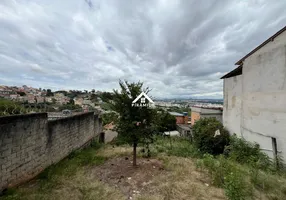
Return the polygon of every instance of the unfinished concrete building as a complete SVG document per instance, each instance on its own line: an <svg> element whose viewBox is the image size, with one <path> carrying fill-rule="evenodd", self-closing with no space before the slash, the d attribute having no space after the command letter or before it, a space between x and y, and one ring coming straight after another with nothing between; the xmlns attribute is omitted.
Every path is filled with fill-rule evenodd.
<svg viewBox="0 0 286 200"><path fill-rule="evenodd" d="M224 97L223 124L231 133L235 133L249 141L258 143L263 151L272 157L278 154L286 159L286 26L279 31L238 61L235 69L222 77L224 84Z"/></svg>

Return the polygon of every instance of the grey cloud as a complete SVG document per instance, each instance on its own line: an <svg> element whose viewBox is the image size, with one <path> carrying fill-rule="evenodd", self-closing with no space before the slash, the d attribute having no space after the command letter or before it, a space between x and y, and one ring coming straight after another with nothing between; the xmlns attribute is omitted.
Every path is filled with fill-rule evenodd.
<svg viewBox="0 0 286 200"><path fill-rule="evenodd" d="M284 11L286 7L286 1L270 1L264 0L238 1L218 0L202 1L193 0L187 1L182 0L172 1L163 0L129 1L107 0L69 0L57 1L1 0L0 5L0 84L18 85L27 84L36 87L50 87L56 89L84 89L111 90L116 87L119 79L126 79L130 81L143 81L152 89L152 97L174 97L185 96L222 98L222 82L219 78L225 73L234 68L234 63L278 30L285 25L286 15Z"/></svg>

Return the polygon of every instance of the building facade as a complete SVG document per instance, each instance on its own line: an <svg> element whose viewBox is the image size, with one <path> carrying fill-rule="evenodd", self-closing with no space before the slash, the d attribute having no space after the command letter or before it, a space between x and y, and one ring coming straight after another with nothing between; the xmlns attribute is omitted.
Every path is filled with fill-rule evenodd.
<svg viewBox="0 0 286 200"><path fill-rule="evenodd" d="M169 114L172 114L170 115L175 116L176 120L176 124L187 124L188 120L188 118L187 114L183 113L182 115L182 113L174 112L169 112Z"/></svg>
<svg viewBox="0 0 286 200"><path fill-rule="evenodd" d="M224 80L224 101L223 124L231 133L235 133L249 141L258 143L263 151L271 157L279 155L286 158L286 26L236 63L238 67L221 78Z"/></svg>
<svg viewBox="0 0 286 200"><path fill-rule="evenodd" d="M197 121L202 118L209 118L213 117L217 119L218 121L222 122L222 108L216 107L206 107L192 106L191 109L191 124L194 125L196 121Z"/></svg>
<svg viewBox="0 0 286 200"><path fill-rule="evenodd" d="M192 137L192 132L191 125L185 124L177 124L176 128L177 130L180 134L180 136L187 137Z"/></svg>

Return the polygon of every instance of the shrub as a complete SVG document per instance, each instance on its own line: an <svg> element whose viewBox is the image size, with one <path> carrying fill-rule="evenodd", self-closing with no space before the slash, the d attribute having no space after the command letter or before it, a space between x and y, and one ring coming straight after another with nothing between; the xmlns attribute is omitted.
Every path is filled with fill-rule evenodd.
<svg viewBox="0 0 286 200"><path fill-rule="evenodd" d="M27 113L27 110L20 104L19 103L4 99L0 99L0 116L11 115L19 114L23 114Z"/></svg>
<svg viewBox="0 0 286 200"><path fill-rule="evenodd" d="M203 118L196 122L196 123L193 127L193 131L194 143L195 145L201 152L216 155L223 153L224 151L225 146L229 144L229 134L227 130L223 128L223 124L214 118ZM217 130L219 130L219 135L214 136Z"/></svg>
<svg viewBox="0 0 286 200"><path fill-rule="evenodd" d="M242 164L247 164L251 166L252 167L262 169L270 169L274 166L270 158L264 153L260 151L260 146L258 145L260 144L247 142L245 139L236 137L235 135L234 135L230 137L230 145L225 148L225 152L229 152L227 154L230 159Z"/></svg>

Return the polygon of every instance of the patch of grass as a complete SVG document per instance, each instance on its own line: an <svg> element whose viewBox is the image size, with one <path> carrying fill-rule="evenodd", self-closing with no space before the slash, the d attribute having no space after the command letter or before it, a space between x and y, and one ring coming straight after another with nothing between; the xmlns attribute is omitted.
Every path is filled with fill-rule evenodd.
<svg viewBox="0 0 286 200"><path fill-rule="evenodd" d="M105 157L96 155L99 148L99 145L95 143L91 143L93 144L88 148L80 150L76 150L72 152L68 155L68 157L57 163L52 165L47 168L40 174L38 176L39 179L51 180L54 176L72 176L78 168L78 167L82 166L93 165L98 165L103 164L106 159Z"/></svg>
<svg viewBox="0 0 286 200"><path fill-rule="evenodd" d="M95 199L122 200L126 199L124 195L120 191L101 182L97 180L91 174L87 173L84 168L80 168L73 177L59 177L57 185L53 189L47 190L42 190L37 187L22 187L18 189L19 191L8 196L4 196L3 200L56 200L79 199L91 200ZM0 199L2 200L1 196Z"/></svg>
<svg viewBox="0 0 286 200"><path fill-rule="evenodd" d="M97 155L100 156L107 158L111 158L123 156L128 156L132 155L132 147L129 145L116 146L110 145L106 145L106 146L102 148L98 151ZM138 157L140 157L139 154Z"/></svg>
<svg viewBox="0 0 286 200"><path fill-rule="evenodd" d="M163 155L161 154L159 158L164 161L164 167L167 173L163 173L162 175L156 177L152 183L148 187L148 196L143 196L139 199L176 199L180 200L187 199L199 199L206 200L213 199L211 200L222 199L226 199L224 195L223 189L215 187L210 184L211 180L206 174L202 172L198 172L196 169L195 164L191 158Z"/></svg>
<svg viewBox="0 0 286 200"><path fill-rule="evenodd" d="M249 171L250 180L253 186L260 192L266 195L270 199L277 199L279 200L286 199L286 182L285 178L277 174L274 174L268 173L264 171L252 168Z"/></svg>
<svg viewBox="0 0 286 200"><path fill-rule="evenodd" d="M226 196L231 200L237 200L252 199L253 195L252 186L248 184L248 182L243 178L243 174L239 171L240 170L234 169L224 177L224 187Z"/></svg>
<svg viewBox="0 0 286 200"><path fill-rule="evenodd" d="M209 154L203 154L198 150L194 146L190 141L181 138L171 137L173 138L162 137L158 137L153 146L152 150L154 155L161 159L163 155L190 158L188 157L195 158L195 163L196 167L201 173L206 172L211 179L211 184L218 187L224 188L225 192L229 199L251 199L255 198L264 199L276 199L281 200L286 199L286 184L285 173L280 169L276 170L271 160L265 154L261 153L257 145L249 143L241 139L231 137L231 144L227 149L228 151L226 155L213 156ZM168 158L163 156L163 159L166 169L174 170L174 166L178 165L182 165L182 163L175 164L170 162ZM185 170L183 170L176 172L176 177L181 177Z"/></svg>
<svg viewBox="0 0 286 200"><path fill-rule="evenodd" d="M111 145L117 146L128 145L128 143L124 140L125 139L119 136L121 135L119 135L111 141L110 144Z"/></svg>
<svg viewBox="0 0 286 200"><path fill-rule="evenodd" d="M240 169L238 164L233 162L221 155L217 157L209 154L205 154L202 159L198 159L196 166L203 171L203 169L206 169L212 180L212 184L225 189L225 193L227 197L231 200L237 200L250 198L251 199L253 195L252 187L247 180L243 170Z"/></svg>
<svg viewBox="0 0 286 200"><path fill-rule="evenodd" d="M154 144L152 145L151 146L151 154L165 153L170 156L187 157L200 157L201 155L201 153L194 147L190 141L184 138L176 137L157 137Z"/></svg>

